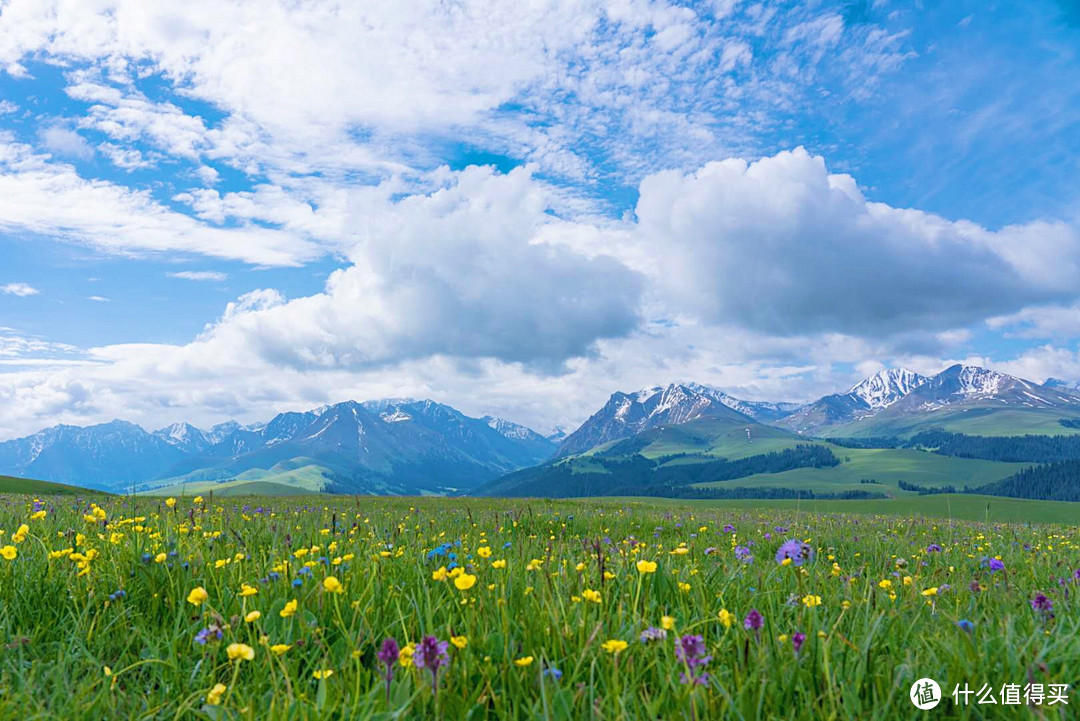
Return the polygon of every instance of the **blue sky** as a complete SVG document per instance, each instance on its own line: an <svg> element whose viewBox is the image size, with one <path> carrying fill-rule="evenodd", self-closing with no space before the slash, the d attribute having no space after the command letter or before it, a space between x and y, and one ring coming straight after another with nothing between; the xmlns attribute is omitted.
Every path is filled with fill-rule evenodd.
<svg viewBox="0 0 1080 721"><path fill-rule="evenodd" d="M152 428L174 421L253 420L348 397L423 396L545 428L579 422L611 393L675 379L711 383L750 398L796 401L841 388L882 367L902 364L931 373L954 361L978 363L1041 381L1048 376L1080 379L1080 188L1080 12L1074 2L979 3L663 1L411 4L157 3L0 0L0 403L15 410L0 422L0 438L61 422L87 424L121 416Z"/></svg>

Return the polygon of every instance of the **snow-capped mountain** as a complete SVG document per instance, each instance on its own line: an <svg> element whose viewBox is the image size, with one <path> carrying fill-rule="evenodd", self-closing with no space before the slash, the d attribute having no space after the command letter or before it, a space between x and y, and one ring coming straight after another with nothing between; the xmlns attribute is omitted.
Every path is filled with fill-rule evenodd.
<svg viewBox="0 0 1080 721"><path fill-rule="evenodd" d="M0 473L116 490L182 476L195 479L226 479L249 470L315 465L342 490L411 493L474 485L516 468L541 462L553 454L556 445L525 427L501 419L468 417L451 407L431 401L391 400L362 403L349 401L305 412L280 413L268 422L244 426L231 420L206 431L182 422L148 433L137 425L120 421L90 427L58 426L21 439L0 443Z"/></svg>
<svg viewBox="0 0 1080 721"><path fill-rule="evenodd" d="M607 403L576 430L565 438L559 448L559 456L578 454L603 443L635 435L643 431L661 426L682 424L705 417L739 418L750 423L752 419L723 402L716 391L696 384L692 386L672 383L666 386L657 386L632 393L617 392L611 395Z"/></svg>
<svg viewBox="0 0 1080 721"><path fill-rule="evenodd" d="M723 391L715 388L695 383L688 383L685 387L708 396L741 413L761 422L769 422L785 417L803 405L799 403L793 403L743 400L730 395Z"/></svg>
<svg viewBox="0 0 1080 721"><path fill-rule="evenodd" d="M916 388L924 384L928 378L905 368L883 370L858 383L849 390L847 394L863 401L870 409L877 410L888 407L902 398Z"/></svg>

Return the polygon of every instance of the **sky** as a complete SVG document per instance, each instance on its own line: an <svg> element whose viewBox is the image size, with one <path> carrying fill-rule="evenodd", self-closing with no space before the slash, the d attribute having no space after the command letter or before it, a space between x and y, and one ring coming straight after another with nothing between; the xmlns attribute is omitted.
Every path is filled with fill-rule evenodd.
<svg viewBox="0 0 1080 721"><path fill-rule="evenodd" d="M960 361L1034 379L1080 380L1080 7L1074 0L1011 2L792 2L613 0L295 2L280 0L0 0L0 440L59 423L86 425L122 418L152 429L174 422L255 421L346 399L433 398L473 415L493 414L545 431L579 424L615 391L692 380L753 400L800 401L843 389L879 369L900 366L931 374Z"/></svg>

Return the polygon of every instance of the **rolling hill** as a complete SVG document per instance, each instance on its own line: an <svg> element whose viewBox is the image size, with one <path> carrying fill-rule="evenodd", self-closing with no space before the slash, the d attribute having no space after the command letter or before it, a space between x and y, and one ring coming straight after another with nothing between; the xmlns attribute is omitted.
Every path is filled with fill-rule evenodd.
<svg viewBox="0 0 1080 721"><path fill-rule="evenodd" d="M93 493L84 488L44 481L0 475L0 493L39 495L71 495Z"/></svg>

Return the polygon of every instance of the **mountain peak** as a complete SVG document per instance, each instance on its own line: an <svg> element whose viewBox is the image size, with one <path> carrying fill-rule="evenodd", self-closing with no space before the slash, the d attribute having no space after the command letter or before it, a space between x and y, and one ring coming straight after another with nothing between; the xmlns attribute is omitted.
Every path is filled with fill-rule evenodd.
<svg viewBox="0 0 1080 721"><path fill-rule="evenodd" d="M857 398L863 402L870 408L876 410L888 407L905 396L913 390L926 382L928 378L903 367L892 369L884 369L854 385L846 394Z"/></svg>

